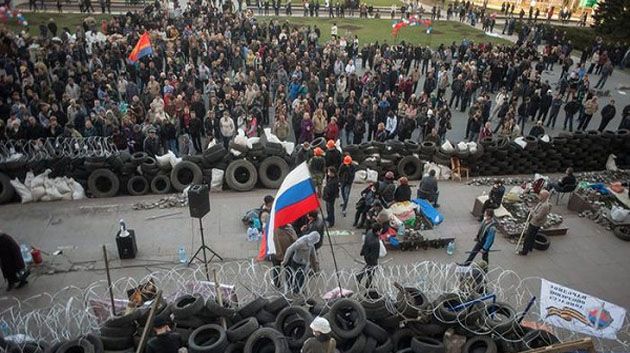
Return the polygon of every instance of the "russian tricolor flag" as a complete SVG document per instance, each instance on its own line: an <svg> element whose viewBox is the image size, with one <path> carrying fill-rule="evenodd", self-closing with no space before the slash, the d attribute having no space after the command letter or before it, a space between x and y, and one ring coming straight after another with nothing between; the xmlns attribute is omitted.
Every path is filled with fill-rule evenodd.
<svg viewBox="0 0 630 353"><path fill-rule="evenodd" d="M150 55L153 53L151 45L150 38L148 32L145 32L139 39L138 41L128 58L129 61L133 63L137 62L139 59L145 56Z"/></svg>
<svg viewBox="0 0 630 353"><path fill-rule="evenodd" d="M266 228L261 243L258 256L258 260L262 261L269 255L276 253L274 238L275 229L282 226L293 222L304 215L319 208L319 202L307 164L304 161L289 173L282 183L278 191L271 209Z"/></svg>

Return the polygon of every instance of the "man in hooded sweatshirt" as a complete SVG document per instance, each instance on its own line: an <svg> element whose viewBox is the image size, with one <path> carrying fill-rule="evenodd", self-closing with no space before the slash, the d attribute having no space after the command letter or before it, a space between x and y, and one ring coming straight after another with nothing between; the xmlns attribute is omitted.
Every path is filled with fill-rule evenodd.
<svg viewBox="0 0 630 353"><path fill-rule="evenodd" d="M289 286L294 293L299 293L302 289L306 275L311 268L318 268L315 245L320 241L320 234L317 232L311 232L299 238L286 250L282 264L282 266L288 269Z"/></svg>

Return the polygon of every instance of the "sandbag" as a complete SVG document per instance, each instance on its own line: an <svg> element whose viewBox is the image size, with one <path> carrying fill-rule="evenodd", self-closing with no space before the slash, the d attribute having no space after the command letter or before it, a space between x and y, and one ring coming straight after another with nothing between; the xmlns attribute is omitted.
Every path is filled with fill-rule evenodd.
<svg viewBox="0 0 630 353"><path fill-rule="evenodd" d="M46 194L46 191L44 186L42 185L43 186L38 186L30 188L30 190L33 203L34 202L40 201Z"/></svg>
<svg viewBox="0 0 630 353"><path fill-rule="evenodd" d="M285 150L288 155L292 155L295 149L295 144L294 142L284 141L279 142L282 144Z"/></svg>
<svg viewBox="0 0 630 353"><path fill-rule="evenodd" d="M20 197L21 199L21 203L25 203L32 202L33 200L32 194L30 190L22 183L17 178L10 181L11 184Z"/></svg>
<svg viewBox="0 0 630 353"><path fill-rule="evenodd" d="M223 184L224 180L224 174L225 174L224 170L216 168L213 168L211 172L211 183L210 190L213 191L222 191Z"/></svg>
<svg viewBox="0 0 630 353"><path fill-rule="evenodd" d="M234 137L233 142L235 144L237 144L241 146L247 147L247 140L248 140L243 131L244 130L239 129L237 136Z"/></svg>
<svg viewBox="0 0 630 353"><path fill-rule="evenodd" d="M358 170L355 172L354 183L366 183L367 177L367 171L365 170Z"/></svg>
<svg viewBox="0 0 630 353"><path fill-rule="evenodd" d="M26 175L25 180L23 184L28 188L30 189L32 186L32 181L34 178L35 177L33 172L32 171L28 171Z"/></svg>
<svg viewBox="0 0 630 353"><path fill-rule="evenodd" d="M44 182L44 185L46 193L41 199L43 201L53 201L60 200L62 197L61 193L57 190L57 186L55 185L54 181L48 178L46 178Z"/></svg>
<svg viewBox="0 0 630 353"><path fill-rule="evenodd" d="M452 144L447 140L441 145L441 148L444 152L449 153L453 152L454 150L454 148Z"/></svg>
<svg viewBox="0 0 630 353"><path fill-rule="evenodd" d="M431 170L434 170L436 174L436 176L435 174L436 179L440 179L441 171L441 169L439 165L433 162L427 162L429 163L425 163L423 170L423 176L428 175Z"/></svg>
<svg viewBox="0 0 630 353"><path fill-rule="evenodd" d="M627 219L630 214L630 210L628 210L622 207L618 206L613 206L611 209L610 213L612 220L613 220L617 222L623 222Z"/></svg>
<svg viewBox="0 0 630 353"><path fill-rule="evenodd" d="M247 145L248 149L252 149L253 144L256 143L260 142L260 137L251 137L247 139Z"/></svg>
<svg viewBox="0 0 630 353"><path fill-rule="evenodd" d="M538 140L545 142L545 143L549 143L550 142L550 138L549 135L545 135L543 136Z"/></svg>
<svg viewBox="0 0 630 353"><path fill-rule="evenodd" d="M514 141L515 143L523 149L526 147L527 143L524 138L524 137L520 136L522 137L517 137Z"/></svg>
<svg viewBox="0 0 630 353"><path fill-rule="evenodd" d="M85 191L82 185L74 180L75 179L70 178L71 182L72 192L72 199L75 200L82 199L86 198Z"/></svg>
<svg viewBox="0 0 630 353"><path fill-rule="evenodd" d="M439 172L440 178L438 179L443 180L449 180L451 177L452 173L451 169L447 166L442 165L438 165L439 170L440 168L440 174Z"/></svg>
<svg viewBox="0 0 630 353"><path fill-rule="evenodd" d="M614 154L610 154L608 157L606 164L606 170L609 171L617 171L618 169L618 168L615 161L616 157Z"/></svg>
<svg viewBox="0 0 630 353"><path fill-rule="evenodd" d="M168 167L169 163L172 166L171 160L174 158L177 158L175 154L171 151L169 149L168 153L165 154L161 156L156 156L155 158L159 166L162 168Z"/></svg>
<svg viewBox="0 0 630 353"><path fill-rule="evenodd" d="M468 147L467 143L462 141L457 144L457 149L460 151L468 151Z"/></svg>

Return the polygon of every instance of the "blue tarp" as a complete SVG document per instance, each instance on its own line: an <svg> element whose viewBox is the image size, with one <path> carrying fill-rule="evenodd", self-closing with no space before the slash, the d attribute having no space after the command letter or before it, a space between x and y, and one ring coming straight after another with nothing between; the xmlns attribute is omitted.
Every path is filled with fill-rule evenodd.
<svg viewBox="0 0 630 353"><path fill-rule="evenodd" d="M441 224L444 220L444 216L435 209L427 200L423 199L413 199L412 202L416 203L419 207L420 211L425 217L431 221L433 225L437 225Z"/></svg>

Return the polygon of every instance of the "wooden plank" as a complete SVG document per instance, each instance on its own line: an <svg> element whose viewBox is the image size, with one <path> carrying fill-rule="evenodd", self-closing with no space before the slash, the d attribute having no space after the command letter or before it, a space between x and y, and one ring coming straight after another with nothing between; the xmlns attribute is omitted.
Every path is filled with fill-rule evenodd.
<svg viewBox="0 0 630 353"><path fill-rule="evenodd" d="M162 290L159 290L156 295L156 297L153 302L150 309L149 316L146 322L141 336L140 341L136 350L136 353L140 353L144 352L144 349L147 342L150 330L153 329L153 323L156 313L158 307L162 297Z"/></svg>
<svg viewBox="0 0 630 353"><path fill-rule="evenodd" d="M591 338L584 338L584 339L554 344L544 347L523 351L520 353L560 353L573 352L579 350L586 351L590 353L596 353L595 347L593 342Z"/></svg>

